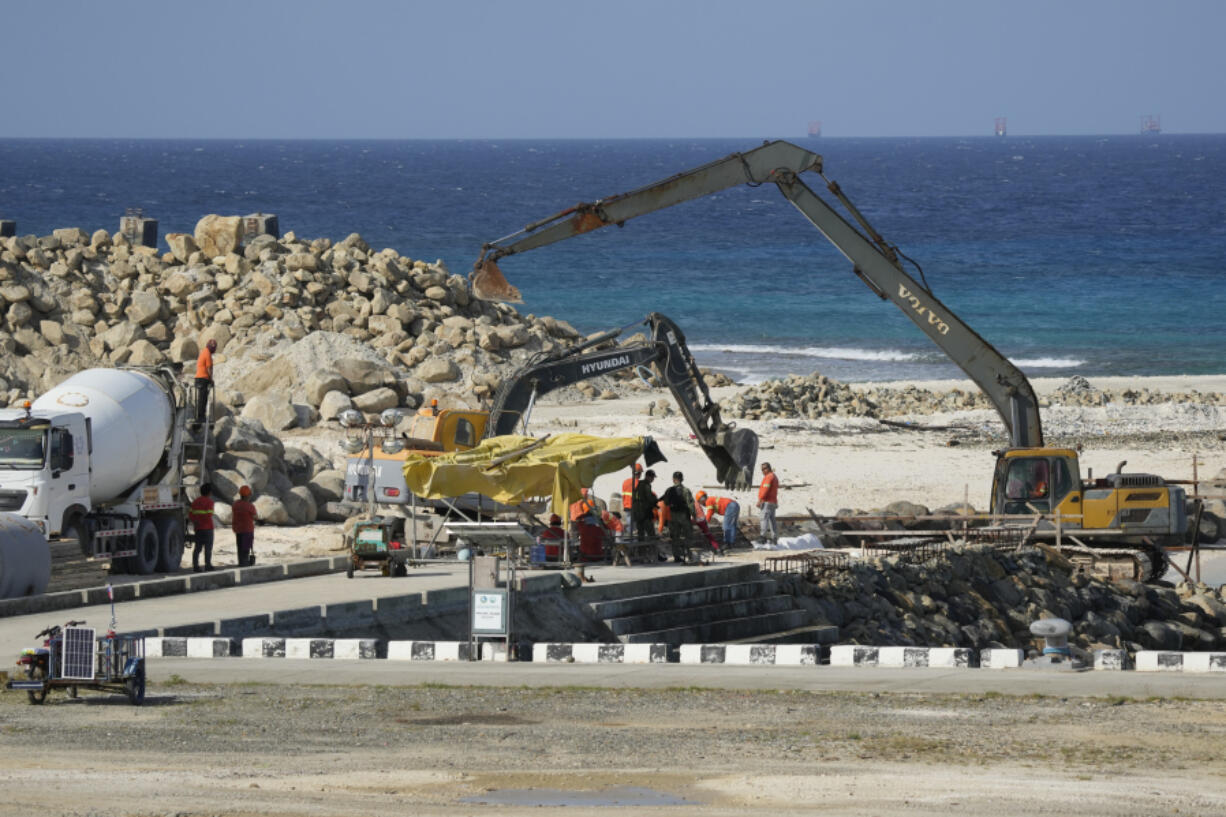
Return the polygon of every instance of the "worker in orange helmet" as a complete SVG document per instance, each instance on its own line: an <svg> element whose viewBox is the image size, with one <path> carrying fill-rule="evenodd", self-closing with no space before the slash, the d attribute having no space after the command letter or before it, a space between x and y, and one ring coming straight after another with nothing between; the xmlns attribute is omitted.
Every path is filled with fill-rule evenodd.
<svg viewBox="0 0 1226 817"><path fill-rule="evenodd" d="M701 507L706 521L710 523L714 515L718 514L722 517L723 539L725 550L733 547L738 534L739 504L736 500L726 497L716 497L707 495L704 491L699 491L696 495L696 500Z"/></svg>
<svg viewBox="0 0 1226 817"><path fill-rule="evenodd" d="M239 567L254 565L255 561L253 550L254 527L257 516L256 508L251 500L252 490L248 485L242 485L239 490L239 495L232 505L232 529L234 533Z"/></svg>
<svg viewBox="0 0 1226 817"><path fill-rule="evenodd" d="M206 422L209 392L213 382L213 354L217 348L217 341L211 338L200 351L197 361L195 376L196 398L196 413L195 422L197 426Z"/></svg>

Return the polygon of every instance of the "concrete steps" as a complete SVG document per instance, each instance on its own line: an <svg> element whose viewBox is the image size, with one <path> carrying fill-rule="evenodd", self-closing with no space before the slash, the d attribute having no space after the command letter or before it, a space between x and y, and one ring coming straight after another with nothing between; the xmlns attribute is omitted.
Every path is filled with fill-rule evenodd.
<svg viewBox="0 0 1226 817"><path fill-rule="evenodd" d="M755 563L667 576L609 587L575 600L584 602L593 615L602 621L612 635L623 643L663 643L675 646L687 643L723 643L733 641L771 640L788 634L797 638L810 623L807 611L796 608L793 597L779 593L775 580L764 578Z"/></svg>
<svg viewBox="0 0 1226 817"><path fill-rule="evenodd" d="M808 621L808 611L798 609L725 620L696 623L686 626L628 634L618 637L623 643L664 643L672 645L687 643L726 643L730 641L742 641L755 640L759 637L800 627Z"/></svg>

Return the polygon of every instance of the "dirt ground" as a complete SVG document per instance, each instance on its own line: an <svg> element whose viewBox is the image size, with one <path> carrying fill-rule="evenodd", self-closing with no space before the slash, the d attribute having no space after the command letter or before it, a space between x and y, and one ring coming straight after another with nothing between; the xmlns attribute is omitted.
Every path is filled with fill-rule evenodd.
<svg viewBox="0 0 1226 817"><path fill-rule="evenodd" d="M78 701L55 695L42 707L29 706L23 693L0 693L0 814L133 815L396 815L540 814L540 807L565 808L566 814L637 813L696 815L780 814L883 815L1218 815L1226 813L1225 706L1206 701L800 692L564 688L208 686L171 681L151 689L145 707L133 708L120 698L84 692Z"/></svg>

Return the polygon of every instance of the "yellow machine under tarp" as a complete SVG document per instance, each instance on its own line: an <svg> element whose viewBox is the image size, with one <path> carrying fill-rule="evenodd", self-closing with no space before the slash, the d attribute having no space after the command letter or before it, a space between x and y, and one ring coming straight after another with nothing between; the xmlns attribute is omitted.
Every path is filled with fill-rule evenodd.
<svg viewBox="0 0 1226 817"><path fill-rule="evenodd" d="M648 437L609 438L573 433L543 438L509 435L488 438L472 449L435 456L410 455L403 468L408 490L425 499L442 499L475 492L505 504L515 504L533 497L551 496L553 511L566 518L569 506L581 498L583 489L591 486L598 476L630 467L644 452L645 444L653 446Z"/></svg>

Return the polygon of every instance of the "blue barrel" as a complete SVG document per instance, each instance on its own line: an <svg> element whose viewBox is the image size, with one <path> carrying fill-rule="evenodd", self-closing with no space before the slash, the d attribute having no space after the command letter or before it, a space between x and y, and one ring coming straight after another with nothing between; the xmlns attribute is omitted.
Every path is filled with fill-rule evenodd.
<svg viewBox="0 0 1226 817"><path fill-rule="evenodd" d="M529 559L530 563L537 564L543 564L546 560L546 547L542 544L538 544L530 546Z"/></svg>

